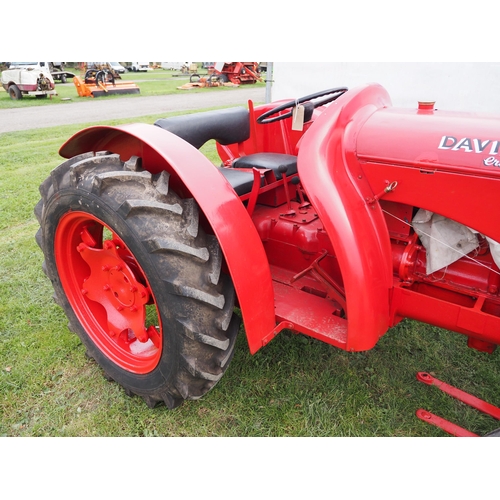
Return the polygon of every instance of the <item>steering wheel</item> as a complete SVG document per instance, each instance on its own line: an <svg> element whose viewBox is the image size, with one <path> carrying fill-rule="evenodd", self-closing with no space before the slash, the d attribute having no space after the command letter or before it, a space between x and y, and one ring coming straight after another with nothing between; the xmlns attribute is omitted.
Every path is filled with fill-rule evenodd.
<svg viewBox="0 0 500 500"><path fill-rule="evenodd" d="M280 105L264 113L256 119L257 123L262 124L266 124L285 119L293 115L293 109L299 104L305 103L321 97L326 97L311 104L313 109L328 103L334 101L348 90L346 87L339 87L318 92ZM291 108L289 112L278 116L272 116L289 108Z"/></svg>

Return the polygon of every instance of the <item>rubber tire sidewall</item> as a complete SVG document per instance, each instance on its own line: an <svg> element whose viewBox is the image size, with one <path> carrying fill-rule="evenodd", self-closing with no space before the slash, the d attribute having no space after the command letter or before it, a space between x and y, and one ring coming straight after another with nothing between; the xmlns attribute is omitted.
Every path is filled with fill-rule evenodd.
<svg viewBox="0 0 500 500"><path fill-rule="evenodd" d="M9 96L12 100L18 100L22 99L22 93L18 87L16 86L18 85L11 85L8 90Z"/></svg>
<svg viewBox="0 0 500 500"><path fill-rule="evenodd" d="M90 193L69 189L62 191L47 201L43 224L44 239L45 245L53 245L45 250L48 275L54 277L53 284L61 304L70 321L71 325L87 349L89 355L103 368L107 375L125 387L143 394L154 394L165 389L165 382L178 371L179 348L177 339L182 335L182 329L173 316L168 305L176 302L175 298L163 290L162 281L146 250L123 218L115 210L104 203L102 199ZM155 368L147 374L132 373L118 366L99 349L85 330L69 302L60 280L55 258L54 244L56 231L61 218L70 211L85 212L98 218L119 236L132 253L146 276L155 298L162 327L162 337L163 341L161 358Z"/></svg>

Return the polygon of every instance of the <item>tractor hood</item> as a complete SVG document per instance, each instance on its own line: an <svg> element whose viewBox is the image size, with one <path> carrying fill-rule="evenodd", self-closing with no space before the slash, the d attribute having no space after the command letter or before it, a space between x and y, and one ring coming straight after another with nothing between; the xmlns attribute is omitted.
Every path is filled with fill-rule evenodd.
<svg viewBox="0 0 500 500"><path fill-rule="evenodd" d="M500 176L500 117L492 115L439 111L433 109L433 103L419 103L419 109L412 110L393 108L384 108L373 113L360 130L357 141L357 156L361 162L392 164L410 166L431 171L450 171L491 176Z"/></svg>

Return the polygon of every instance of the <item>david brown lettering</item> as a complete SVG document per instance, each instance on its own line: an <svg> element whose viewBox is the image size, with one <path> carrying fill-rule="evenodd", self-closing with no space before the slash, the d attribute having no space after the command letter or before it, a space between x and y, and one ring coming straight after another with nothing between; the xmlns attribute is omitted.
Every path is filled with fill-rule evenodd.
<svg viewBox="0 0 500 500"><path fill-rule="evenodd" d="M444 135L437 149L441 149L455 151L463 150L465 152L483 153L487 147L491 145L489 152L486 154L492 155L496 155L499 153L500 145L500 140L483 140L475 138L463 138L459 140L452 136Z"/></svg>
<svg viewBox="0 0 500 500"><path fill-rule="evenodd" d="M490 157L482 161L485 166L489 166L500 167L500 160L497 159L493 157Z"/></svg>

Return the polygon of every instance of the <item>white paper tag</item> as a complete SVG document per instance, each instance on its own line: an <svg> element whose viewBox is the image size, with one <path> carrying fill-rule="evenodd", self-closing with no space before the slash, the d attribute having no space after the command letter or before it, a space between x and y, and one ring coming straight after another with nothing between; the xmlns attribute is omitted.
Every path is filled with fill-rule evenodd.
<svg viewBox="0 0 500 500"><path fill-rule="evenodd" d="M292 118L292 130L302 131L303 130L304 120L304 106L300 104L299 104L294 108Z"/></svg>

